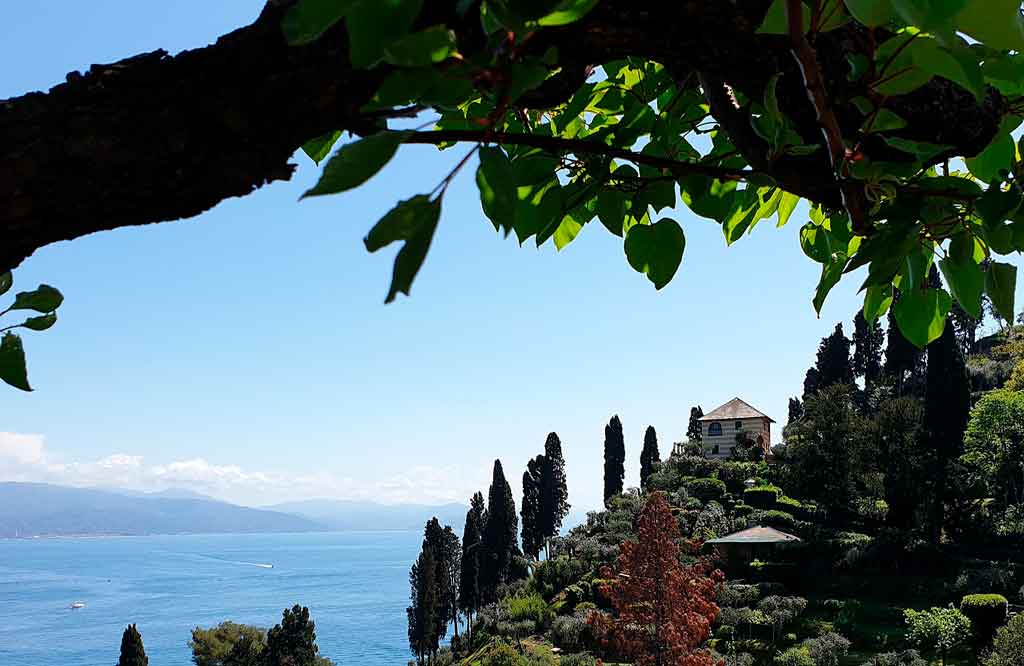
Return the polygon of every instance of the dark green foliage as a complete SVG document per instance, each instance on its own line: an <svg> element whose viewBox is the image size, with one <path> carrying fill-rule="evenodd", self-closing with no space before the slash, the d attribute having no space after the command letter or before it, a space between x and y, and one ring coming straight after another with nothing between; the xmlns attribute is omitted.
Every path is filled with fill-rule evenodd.
<svg viewBox="0 0 1024 666"><path fill-rule="evenodd" d="M889 652L875 655L868 661L861 666L928 666L928 662L920 656L916 650L907 650L900 652Z"/></svg>
<svg viewBox="0 0 1024 666"><path fill-rule="evenodd" d="M317 666L321 663L318 654L319 649L316 643L315 623L311 620L308 608L296 604L293 608L284 610L281 623L268 630L266 648L264 652L265 660L268 666Z"/></svg>
<svg viewBox="0 0 1024 666"><path fill-rule="evenodd" d="M763 486L745 489L743 495L743 499L745 503L755 508L768 510L774 509L781 492L780 488L773 486Z"/></svg>
<svg viewBox="0 0 1024 666"><path fill-rule="evenodd" d="M208 629L197 627L193 628L189 644L195 666L258 666L265 646L266 632L257 627L226 621Z"/></svg>
<svg viewBox="0 0 1024 666"><path fill-rule="evenodd" d="M691 442L701 443L702 439L702 427L699 419L705 415L701 406L698 405L691 408L689 418L687 432L687 439Z"/></svg>
<svg viewBox="0 0 1024 666"><path fill-rule="evenodd" d="M727 493L726 486L721 480L713 478L696 478L686 482L684 486L690 495L704 502L708 502L722 499Z"/></svg>
<svg viewBox="0 0 1024 666"><path fill-rule="evenodd" d="M523 553L532 559L538 559L539 553L543 546L544 538L542 531L543 500L542 495L542 470L545 465L545 459L544 455L539 455L528 462L527 470L523 473L522 482L523 496L521 506L521 513L522 523L521 528Z"/></svg>
<svg viewBox="0 0 1024 666"><path fill-rule="evenodd" d="M459 608L458 599L461 577L461 544L458 537L450 526L446 525L443 531L441 543L441 582L442 586L441 603L445 618L445 624L452 622L455 635L458 635L458 620Z"/></svg>
<svg viewBox="0 0 1024 666"><path fill-rule="evenodd" d="M918 524L929 493L934 491L932 484L927 483L925 471L932 455L922 435L923 410L919 401L913 398L904 397L885 401L879 406L874 429L874 446L883 476L884 497L888 505L887 522L895 528L908 529Z"/></svg>
<svg viewBox="0 0 1024 666"><path fill-rule="evenodd" d="M841 322L836 327L832 334L822 339L818 349L815 365L809 369L805 378L804 391L804 401L821 390L834 385L849 385L854 383L854 373L851 363L850 352L851 342L844 334Z"/></svg>
<svg viewBox="0 0 1024 666"><path fill-rule="evenodd" d="M505 478L500 460L495 460L492 479L488 494L487 519L483 533L483 544L479 576L481 599L486 602L494 601L497 597L498 586L509 581L514 577L513 566L513 558L520 554L517 543L518 521L511 489Z"/></svg>
<svg viewBox="0 0 1024 666"><path fill-rule="evenodd" d="M854 319L854 331L852 340L853 350L851 362L855 377L863 378L865 382L865 387L868 391L879 382L882 374L882 354L885 341L885 336L880 323L876 320L870 323L864 318L862 310L858 310Z"/></svg>
<svg viewBox="0 0 1024 666"><path fill-rule="evenodd" d="M960 604L960 610L970 619L972 632L976 645L981 646L988 645L995 636L997 629L1005 624L1007 618L1008 600L1001 594L971 594L963 597Z"/></svg>
<svg viewBox="0 0 1024 666"><path fill-rule="evenodd" d="M421 664L437 650L440 633L440 586L437 577L438 568L432 549L424 548L410 570L410 597L411 605L407 608L408 638L410 649L417 657L417 661Z"/></svg>
<svg viewBox="0 0 1024 666"><path fill-rule="evenodd" d="M779 510L765 510L763 511L755 511L750 514L748 518L748 523L764 526L772 527L788 532L793 531L796 525L796 521L792 514Z"/></svg>
<svg viewBox="0 0 1024 666"><path fill-rule="evenodd" d="M557 556L533 566L533 582L537 590L547 599L566 589L579 580L592 568L581 560L564 556Z"/></svg>
<svg viewBox="0 0 1024 666"><path fill-rule="evenodd" d="M473 495L470 504L470 508L467 513L462 542L462 549L460 567L459 608L469 616L479 608L480 604L479 574L482 549L483 532L486 522L486 511L482 494L478 492Z"/></svg>
<svg viewBox="0 0 1024 666"><path fill-rule="evenodd" d="M660 457L655 429L649 425L645 432L644 441L640 461L640 472L641 488L647 491L647 480L654 469L654 464L660 462Z"/></svg>
<svg viewBox="0 0 1024 666"><path fill-rule="evenodd" d="M137 629L135 624L130 624L123 632L120 649L120 656L118 662L118 666L148 666L148 661L141 636Z"/></svg>
<svg viewBox="0 0 1024 666"><path fill-rule="evenodd" d="M837 666L846 655L851 644L849 640L837 633L831 632L819 637L805 640L802 644L810 656L815 666Z"/></svg>
<svg viewBox="0 0 1024 666"><path fill-rule="evenodd" d="M1016 614L1006 625L997 631L993 643L992 650L984 661L984 666L1019 666L1024 663L1024 614Z"/></svg>
<svg viewBox="0 0 1024 666"><path fill-rule="evenodd" d="M787 426L799 420L803 414L803 406L801 400L796 397L791 397L788 401Z"/></svg>
<svg viewBox="0 0 1024 666"><path fill-rule="evenodd" d="M604 455L604 487L603 496L606 504L613 497L622 493L623 489L625 453L625 447L622 423L616 414L605 428Z"/></svg>
<svg viewBox="0 0 1024 666"><path fill-rule="evenodd" d="M969 382L964 361L957 344L951 327L946 327L941 336L927 347L928 364L925 397L924 422L925 436L933 454L932 463L929 470L929 481L935 484L928 524L933 541L937 543L945 522L944 506L949 493L947 486L951 463L963 453L964 433L968 422L971 403Z"/></svg>
<svg viewBox="0 0 1024 666"><path fill-rule="evenodd" d="M915 374L919 374L923 366L924 353L903 335L895 321L893 312L891 308L888 315L888 331L885 355L884 372L895 380L898 395L903 395L913 388L915 384L909 381Z"/></svg>
<svg viewBox="0 0 1024 666"><path fill-rule="evenodd" d="M547 437L545 443L545 450L541 472L541 510L540 533L545 542L549 539L558 535L564 519L571 507L568 498L567 481L565 471L565 464L560 439L556 433L552 432Z"/></svg>

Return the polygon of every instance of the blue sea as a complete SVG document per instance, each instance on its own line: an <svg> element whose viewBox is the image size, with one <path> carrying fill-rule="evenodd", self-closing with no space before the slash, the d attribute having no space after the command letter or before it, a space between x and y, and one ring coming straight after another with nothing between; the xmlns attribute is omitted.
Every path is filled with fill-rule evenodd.
<svg viewBox="0 0 1024 666"><path fill-rule="evenodd" d="M216 535L0 540L0 666L109 666L117 662L121 635L126 623L137 623L152 666L191 665L190 629L229 620L268 627L280 621L282 609L298 603L310 608L322 654L345 666L400 666L408 662L405 609L408 603L408 570L418 551L422 536L418 531L400 532L353 532L271 535ZM84 601L84 609L70 610L70 603Z"/></svg>

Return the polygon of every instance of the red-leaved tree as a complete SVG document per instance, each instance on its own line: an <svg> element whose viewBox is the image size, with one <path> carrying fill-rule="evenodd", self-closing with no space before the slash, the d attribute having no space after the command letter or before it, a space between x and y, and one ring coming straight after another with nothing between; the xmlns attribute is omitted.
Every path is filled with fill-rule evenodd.
<svg viewBox="0 0 1024 666"><path fill-rule="evenodd" d="M685 565L680 562L681 547L689 553L696 553L699 544L680 540L678 524L663 493L653 493L639 516L638 542L627 541L622 544L615 571L607 567L602 576L611 581L601 590L610 599L615 612L613 616L597 613L592 614L589 621L604 646L620 656L633 659L637 666L712 666L714 661L710 653L700 647L710 636L711 626L719 611L715 601L723 575L704 559Z"/></svg>

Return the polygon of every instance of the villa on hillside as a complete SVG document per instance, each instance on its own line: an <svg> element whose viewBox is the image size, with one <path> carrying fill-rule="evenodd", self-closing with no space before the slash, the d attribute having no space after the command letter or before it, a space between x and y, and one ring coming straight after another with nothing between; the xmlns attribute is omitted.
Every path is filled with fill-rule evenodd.
<svg viewBox="0 0 1024 666"><path fill-rule="evenodd" d="M705 455L709 458L724 459L731 456L736 446L738 435L745 435L754 441L765 451L766 457L770 455L771 433L771 425L774 420L737 397L701 417L699 423Z"/></svg>

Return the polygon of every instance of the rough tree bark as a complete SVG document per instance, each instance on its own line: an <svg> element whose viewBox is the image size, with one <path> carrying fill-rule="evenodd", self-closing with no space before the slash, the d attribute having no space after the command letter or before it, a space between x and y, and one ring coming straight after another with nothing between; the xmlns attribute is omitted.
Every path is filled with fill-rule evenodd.
<svg viewBox="0 0 1024 666"><path fill-rule="evenodd" d="M220 38L211 46L171 56L160 50L67 75L67 81L46 92L0 101L0 271L14 268L39 247L98 231L192 217L233 196L243 196L269 182L289 179L295 167L288 159L306 141L331 130L365 131L370 121L359 113L387 71L354 71L348 65L346 32L340 24L311 46L287 47L279 26L284 13L296 0L271 0L254 23ZM593 65L631 54L663 63L679 81L700 79L706 88L713 113L754 167L768 171L783 187L819 202L836 205L839 196L824 155L765 163L763 142L750 129L746 110L729 103L724 86L758 99L771 75L781 70L780 105L798 124L807 141L822 141L786 37L755 34L771 0L689 0L668 3L604 0L581 23L540 32L535 47L559 46L565 68L529 100L535 109L565 101ZM981 106L964 89L937 79L920 90L888 103L908 121L907 137L953 146L949 154L973 155L995 135L1003 102L994 91ZM865 31L852 27L819 36L814 43L843 131L853 131L861 120L848 102L845 55L865 49ZM479 25L454 18L455 0L429 1L421 24L446 22L457 30L463 51L480 47Z"/></svg>

